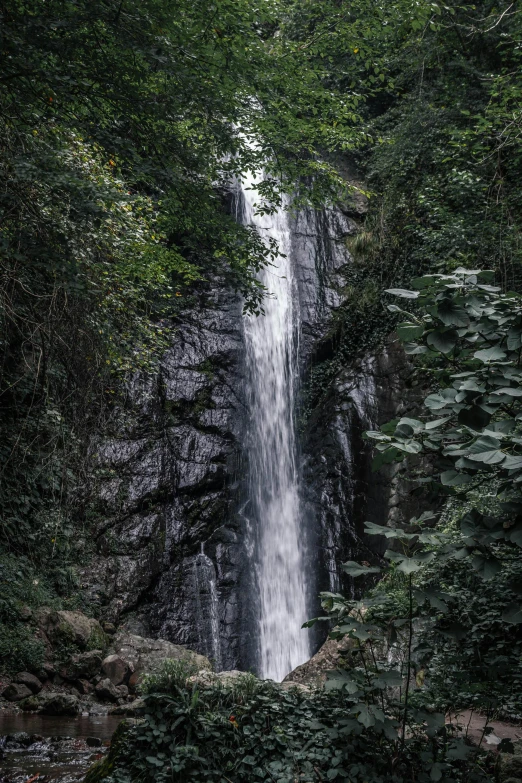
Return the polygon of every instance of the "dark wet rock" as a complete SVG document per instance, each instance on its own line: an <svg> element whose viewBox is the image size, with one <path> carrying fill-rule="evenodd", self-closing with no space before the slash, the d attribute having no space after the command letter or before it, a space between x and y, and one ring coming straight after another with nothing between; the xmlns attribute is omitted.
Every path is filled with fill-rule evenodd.
<svg viewBox="0 0 522 783"><path fill-rule="evenodd" d="M113 684L109 678L105 678L96 684L95 689L96 696L103 701L112 701L116 702L121 696L120 692L117 687Z"/></svg>
<svg viewBox="0 0 522 783"><path fill-rule="evenodd" d="M73 655L69 660L66 666L60 671L60 675L65 679L71 681L82 679L90 680L96 675L100 673L102 664L103 654L102 650L91 650L86 652Z"/></svg>
<svg viewBox="0 0 522 783"><path fill-rule="evenodd" d="M15 702L19 702L32 695L32 691L24 684L13 682L6 687L2 692L2 697L8 701Z"/></svg>
<svg viewBox="0 0 522 783"><path fill-rule="evenodd" d="M38 693L42 688L42 684L39 678L33 674L23 671L25 672L20 672L13 678L15 683L26 685L30 690L34 694Z"/></svg>
<svg viewBox="0 0 522 783"><path fill-rule="evenodd" d="M212 656L214 652L207 618L208 584L197 584L195 569L203 541L206 556L212 561L222 605L219 622L228 664L237 663L238 641L236 589L244 563L239 529L242 523L235 515L237 484L234 477L240 455L244 410L242 386L243 348L241 302L234 293L210 285L200 306L186 312L174 325L171 347L165 353L157 376L146 378L137 374L129 380L125 404L115 412L110 432L93 447L93 463L103 478L96 480L100 522L96 536L97 556L81 575L91 601L99 603L104 621L120 625L127 622L131 611L135 616L129 629L144 637L156 636Z"/></svg>
<svg viewBox="0 0 522 783"><path fill-rule="evenodd" d="M134 693L139 683L140 676L139 672L133 672L130 676L128 682L128 684L129 690Z"/></svg>
<svg viewBox="0 0 522 783"><path fill-rule="evenodd" d="M9 745L13 745L27 747L34 741L32 737L29 733L25 732L15 732L17 733L10 734L6 736L6 743Z"/></svg>
<svg viewBox="0 0 522 783"><path fill-rule="evenodd" d="M125 699L128 697L129 693L129 689L126 685L122 684L117 686L116 687L119 695L119 699Z"/></svg>
<svg viewBox="0 0 522 783"><path fill-rule="evenodd" d="M88 695L93 692L94 688L93 684L87 680L83 679L78 679L76 682L76 686L78 690L81 695Z"/></svg>
<svg viewBox="0 0 522 783"><path fill-rule="evenodd" d="M96 748L101 747L103 743L101 739L97 737L87 737L85 741L88 746L91 747Z"/></svg>
<svg viewBox="0 0 522 783"><path fill-rule="evenodd" d="M128 674L130 674L131 670L128 662L124 661L119 655L113 654L105 658L102 663L102 669L104 673L111 681L114 685L118 686L126 680Z"/></svg>
<svg viewBox="0 0 522 783"><path fill-rule="evenodd" d="M26 711L32 711L47 715L77 715L80 709L79 700L77 697L69 693L47 691L43 691L36 695L31 696L23 701L20 706Z"/></svg>
<svg viewBox="0 0 522 783"><path fill-rule="evenodd" d="M52 679L56 672L56 668L53 663L49 662L44 662L41 669L38 673L39 677L42 681L46 679Z"/></svg>
<svg viewBox="0 0 522 783"><path fill-rule="evenodd" d="M392 337L384 348L341 370L331 383L320 404L312 414L303 437L304 467L304 497L305 513L315 521L315 539L310 550L321 553L322 561L309 567L316 580L311 586L314 595L325 589L335 592L352 590L351 580L344 577L341 566L347 559L371 559L379 544L374 537L365 537L364 524L368 518L380 524L405 521L422 509L421 501L411 495L411 486L402 486L395 465L376 473L372 471L372 452L370 444L363 439L363 433L393 418L411 414L419 404L419 389L410 386L411 367L401 345Z"/></svg>

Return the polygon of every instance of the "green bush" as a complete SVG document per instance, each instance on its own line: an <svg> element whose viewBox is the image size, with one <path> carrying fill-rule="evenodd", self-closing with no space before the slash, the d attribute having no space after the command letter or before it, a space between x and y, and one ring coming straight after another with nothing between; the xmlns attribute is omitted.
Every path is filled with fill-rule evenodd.
<svg viewBox="0 0 522 783"><path fill-rule="evenodd" d="M367 712L361 709L357 696L340 689L304 690L298 686L287 689L270 682L261 682L248 673L227 683L195 681L191 668L177 662L170 662L155 677L147 679L144 689L144 717L138 724L128 728L111 759L110 769L93 768L87 779L94 782L125 783L138 780L144 783L207 781L214 783L242 783L256 781L284 783L329 781L333 780L372 783L441 780L430 775L442 751L446 747L446 766L455 781L486 781L491 779L476 766L472 776L468 776L465 758L442 727L430 732L430 740L423 731L411 737L404 752L398 757L396 742L383 723L370 725Z"/></svg>
<svg viewBox="0 0 522 783"><path fill-rule="evenodd" d="M26 625L17 622L9 625L0 622L0 670L8 675L12 675L22 670L34 671L39 669L45 660L45 648L42 642L34 637L34 631Z"/></svg>

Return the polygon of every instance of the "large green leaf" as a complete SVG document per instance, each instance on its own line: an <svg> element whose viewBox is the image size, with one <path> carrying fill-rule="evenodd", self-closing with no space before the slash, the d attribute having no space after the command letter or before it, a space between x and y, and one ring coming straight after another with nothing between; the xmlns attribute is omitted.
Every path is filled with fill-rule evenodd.
<svg viewBox="0 0 522 783"><path fill-rule="evenodd" d="M469 459L474 461L479 462L490 465L497 464L503 461L506 455L502 452L498 450L492 450L483 452L475 453L469 453Z"/></svg>
<svg viewBox="0 0 522 783"><path fill-rule="evenodd" d="M387 550L384 555L384 557L398 564L397 569L403 573L409 575L421 569L424 565L433 560L435 556L435 552L420 552L410 557L394 551L392 550Z"/></svg>
<svg viewBox="0 0 522 783"><path fill-rule="evenodd" d="M522 608L518 603L513 602L506 607L502 614L502 620L507 623L512 624L522 624Z"/></svg>
<svg viewBox="0 0 522 783"><path fill-rule="evenodd" d="M472 477L468 474L459 472L455 470L449 470L443 472L440 477L441 479L441 483L445 486L459 486L467 484L472 481Z"/></svg>
<svg viewBox="0 0 522 783"><path fill-rule="evenodd" d="M424 332L424 326L416 324L409 322L403 322L396 327L396 331L401 340L408 341L412 341L422 336Z"/></svg>
<svg viewBox="0 0 522 783"><path fill-rule="evenodd" d="M379 567L362 565L356 562L352 561L348 561L342 565L343 571L352 577L356 577L363 576L371 574L380 573L381 569Z"/></svg>
<svg viewBox="0 0 522 783"><path fill-rule="evenodd" d="M486 412L480 405L472 405L459 411L458 416L458 422L472 429L478 430L487 426L491 420L491 413Z"/></svg>
<svg viewBox="0 0 522 783"><path fill-rule="evenodd" d="M427 342L429 346L442 353L446 354L451 352L455 347L457 342L458 336L457 332L454 330L435 330L437 331L430 332L427 337Z"/></svg>
<svg viewBox="0 0 522 783"><path fill-rule="evenodd" d="M459 305L452 299L443 299L438 305L437 310L437 314L440 320L447 326L453 325L460 327L465 327L469 325L470 319L464 308Z"/></svg>
<svg viewBox="0 0 522 783"><path fill-rule="evenodd" d="M403 289L386 289L385 292L402 298L415 299L419 297L419 292Z"/></svg>
<svg viewBox="0 0 522 783"><path fill-rule="evenodd" d="M506 358L506 353L498 346L495 346L481 350L474 353L474 357L485 363L496 361L500 361Z"/></svg>
<svg viewBox="0 0 522 783"><path fill-rule="evenodd" d="M473 567L482 578L488 580L492 578L498 574L502 567L500 561L492 557L483 557L479 555L473 557L472 562Z"/></svg>

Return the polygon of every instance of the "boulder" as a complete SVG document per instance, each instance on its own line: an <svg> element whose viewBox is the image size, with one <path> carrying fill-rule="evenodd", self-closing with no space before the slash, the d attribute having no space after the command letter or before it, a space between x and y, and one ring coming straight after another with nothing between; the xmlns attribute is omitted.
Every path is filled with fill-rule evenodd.
<svg viewBox="0 0 522 783"><path fill-rule="evenodd" d="M44 662L38 675L41 680L52 679L56 673L56 667L50 662Z"/></svg>
<svg viewBox="0 0 522 783"><path fill-rule="evenodd" d="M141 714L145 707L145 702L142 698L138 698L133 701L129 703L120 705L113 707L109 710L109 715L125 715L133 717Z"/></svg>
<svg viewBox="0 0 522 783"><path fill-rule="evenodd" d="M7 735L5 739L7 744L11 745L27 747L32 744L33 739L31 735L26 732L22 731Z"/></svg>
<svg viewBox="0 0 522 783"><path fill-rule="evenodd" d="M14 682L16 683L25 685L33 694L39 693L42 688L42 684L38 677L28 672L19 672L14 678Z"/></svg>
<svg viewBox="0 0 522 783"><path fill-rule="evenodd" d="M328 671L334 670L342 663L344 667L352 665L346 658L350 656L350 652L355 646L355 641L346 637L340 641L334 640L328 640L310 660L299 666L287 675L282 683L290 683L314 687L320 687L325 683Z"/></svg>
<svg viewBox="0 0 522 783"><path fill-rule="evenodd" d="M77 688L81 695L87 695L93 692L94 686L88 681L84 679L79 679L76 683Z"/></svg>
<svg viewBox="0 0 522 783"><path fill-rule="evenodd" d="M76 654L72 656L66 666L60 673L64 679L72 681L80 679L91 679L101 671L103 654L102 650L91 650L86 652Z"/></svg>
<svg viewBox="0 0 522 783"><path fill-rule="evenodd" d="M9 701L16 702L21 701L32 695L32 691L24 684L13 682L4 689L2 693L3 698Z"/></svg>
<svg viewBox="0 0 522 783"><path fill-rule="evenodd" d="M131 670L130 665L117 654L113 654L106 657L101 664L102 670L106 676L110 679L113 684L117 686L124 682Z"/></svg>
<svg viewBox="0 0 522 783"><path fill-rule="evenodd" d="M112 683L109 678L105 678L98 683L95 687L95 692L97 697L104 701L110 701L117 702L121 698L121 694L117 686Z"/></svg>
<svg viewBox="0 0 522 783"><path fill-rule="evenodd" d="M74 645L83 650L88 649L102 649L106 646L107 638L99 622L93 618L89 618L81 612L61 610L48 613L41 612L40 617L41 627L53 645Z"/></svg>
<svg viewBox="0 0 522 783"><path fill-rule="evenodd" d="M241 684L247 678L252 679L252 674L238 670L230 670L217 673L205 669L200 671L188 678L188 682L203 688L208 687L213 687L219 684L226 688L233 689L237 684Z"/></svg>
<svg viewBox="0 0 522 783"><path fill-rule="evenodd" d="M80 709L79 701L77 697L68 693L45 691L35 695L31 696L23 701L20 706L26 711L32 711L47 715L77 715Z"/></svg>
<svg viewBox="0 0 522 783"><path fill-rule="evenodd" d="M130 676L128 682L128 686L131 692L135 691L139 683L140 676L139 672L133 672Z"/></svg>
<svg viewBox="0 0 522 783"><path fill-rule="evenodd" d="M109 652L118 656L125 662L134 673L129 682L130 689L135 688L139 677L145 674L157 672L163 662L169 659L184 661L198 670L211 670L212 666L208 658L185 648L162 639L155 639L145 638L125 631L121 631L112 638Z"/></svg>

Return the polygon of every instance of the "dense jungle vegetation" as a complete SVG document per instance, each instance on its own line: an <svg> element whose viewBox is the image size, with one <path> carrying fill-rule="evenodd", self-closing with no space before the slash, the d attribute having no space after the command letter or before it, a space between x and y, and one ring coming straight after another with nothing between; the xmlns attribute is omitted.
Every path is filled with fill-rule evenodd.
<svg viewBox="0 0 522 783"><path fill-rule="evenodd" d="M0 2L0 255L0 419L2 427L0 493L0 659L14 657L28 667L42 654L20 615L23 604L84 605L74 577L78 543L89 527L85 468L90 434L101 429L130 372L151 370L166 343L168 324L189 302L201 301L215 280L224 281L243 294L246 307L259 312L263 296L255 272L277 252L234 221L227 208L230 178L264 166L264 208L270 209L283 189L316 206L333 200L350 209L351 191L337 171L343 158L356 164L371 206L359 233L347 242L354 261L345 275L344 302L332 322L332 354L312 370L307 406L316 406L336 373L360 352L379 345L395 327L431 391L418 417L395 422L368 436L377 443L377 464L397 463L412 487L428 489L432 511L399 531L368 528L368 534L394 538L381 564L346 564L347 574L363 579L370 593L362 603L324 594L323 601L339 637L348 636L355 644L346 672L315 700L248 683L231 696L214 689L201 696L180 670L149 686L147 726L135 731L113 780L312 781L494 780L493 761L444 733L444 712L468 707L520 720L522 668L520 561L521 380L522 16L517 3L348 0L177 0L4 0ZM380 660L379 642L401 642L398 661Z"/></svg>

